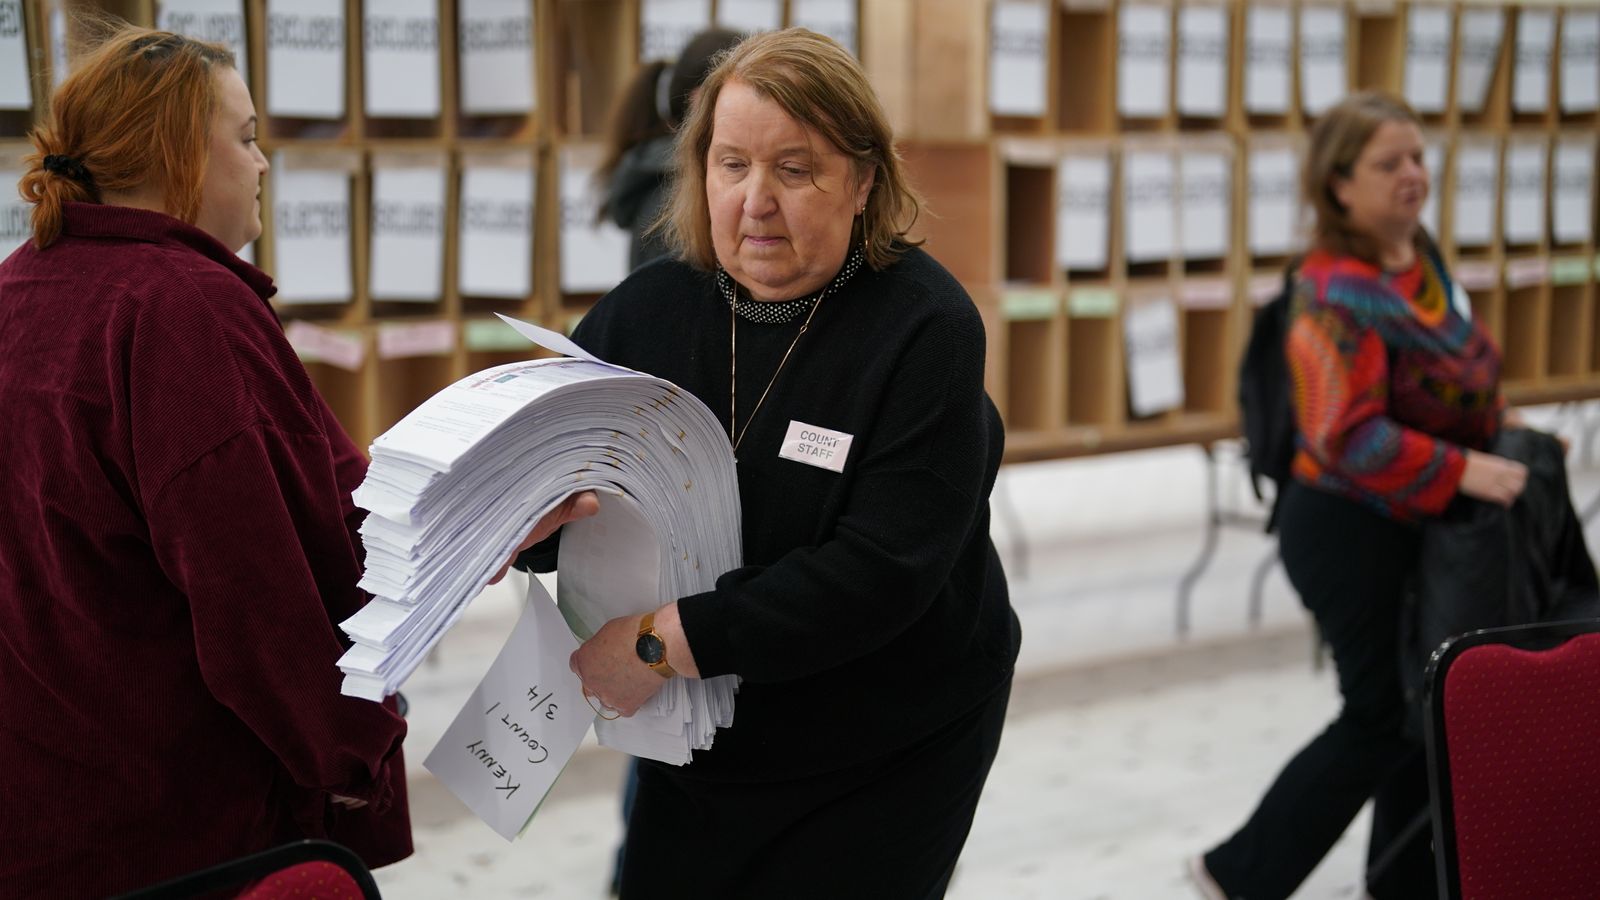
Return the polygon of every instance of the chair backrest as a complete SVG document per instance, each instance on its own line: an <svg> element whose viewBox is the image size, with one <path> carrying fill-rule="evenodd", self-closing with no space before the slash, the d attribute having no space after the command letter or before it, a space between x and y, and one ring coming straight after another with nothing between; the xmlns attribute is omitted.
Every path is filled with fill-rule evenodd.
<svg viewBox="0 0 1600 900"><path fill-rule="evenodd" d="M1600 620L1478 630L1446 642L1433 656L1427 672L1427 746L1436 853L1442 897L1463 900L1510 897L1593 898L1600 883L1600 706Z"/></svg>
<svg viewBox="0 0 1600 900"><path fill-rule="evenodd" d="M374 878L362 860L350 849L329 841L303 840L230 861L120 896L113 900L173 900L211 895L227 889L241 890L240 900L287 900L291 898L340 898L380 900L380 894Z"/></svg>

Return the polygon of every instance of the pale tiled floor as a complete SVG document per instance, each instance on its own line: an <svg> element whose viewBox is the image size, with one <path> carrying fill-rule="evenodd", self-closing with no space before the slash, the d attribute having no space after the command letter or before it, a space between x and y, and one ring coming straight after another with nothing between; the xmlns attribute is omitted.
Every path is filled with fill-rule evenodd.
<svg viewBox="0 0 1600 900"><path fill-rule="evenodd" d="M1247 625L1248 579L1271 543L1251 530L1225 529L1216 560L1195 588L1192 638L1178 642L1173 633L1175 585L1201 545L1206 470L1198 449L1180 449L1006 469L998 494L1010 499L1007 516L997 515L995 535L1012 572L1014 601L1024 625L1024 649L1005 739L949 896L957 900L1193 897L1180 877L1181 859L1224 837L1246 816L1282 762L1332 717L1339 702L1330 670L1314 671L1306 617L1278 571L1268 579L1261 626ZM410 756L417 855L378 874L386 898L602 898L618 833L617 790L623 761L610 750L587 745L574 759L523 838L509 845L469 814L419 764L502 643L518 607L512 590L480 598L443 644L436 660L405 686L412 703ZM1359 897L1367 825L1363 815L1296 896L1307 900ZM1235 462L1222 462L1227 508L1250 510ZM1581 505L1600 487L1600 473L1579 466L1575 456L1574 488Z"/></svg>

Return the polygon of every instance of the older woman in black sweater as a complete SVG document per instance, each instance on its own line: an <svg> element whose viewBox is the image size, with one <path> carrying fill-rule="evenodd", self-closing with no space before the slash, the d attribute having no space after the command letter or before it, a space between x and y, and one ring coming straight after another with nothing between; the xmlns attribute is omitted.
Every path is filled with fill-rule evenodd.
<svg viewBox="0 0 1600 900"><path fill-rule="evenodd" d="M882 110L855 59L828 38L795 28L747 39L711 74L689 112L677 148L675 188L662 224L677 254L641 268L598 303L574 337L602 358L669 379L722 412L738 459L745 566L721 575L713 590L607 624L575 653L572 664L593 696L628 714L659 690L666 672L703 677L732 673L743 677L736 722L686 768L646 763L629 829L622 896L767 897L938 897L945 891L998 745L1021 633L989 533L988 498L1001 458L1004 429L983 388L984 333L977 309L954 277L905 237L919 204L904 178Z"/></svg>

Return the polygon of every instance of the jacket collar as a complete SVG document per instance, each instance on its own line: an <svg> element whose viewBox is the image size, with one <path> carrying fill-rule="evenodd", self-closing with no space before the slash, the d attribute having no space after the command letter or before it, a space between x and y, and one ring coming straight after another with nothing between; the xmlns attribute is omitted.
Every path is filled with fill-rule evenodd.
<svg viewBox="0 0 1600 900"><path fill-rule="evenodd" d="M68 201L63 208L63 234L81 237L125 239L153 243L179 244L201 254L233 272L265 301L277 291L270 275L240 258L206 232L166 214L138 208Z"/></svg>

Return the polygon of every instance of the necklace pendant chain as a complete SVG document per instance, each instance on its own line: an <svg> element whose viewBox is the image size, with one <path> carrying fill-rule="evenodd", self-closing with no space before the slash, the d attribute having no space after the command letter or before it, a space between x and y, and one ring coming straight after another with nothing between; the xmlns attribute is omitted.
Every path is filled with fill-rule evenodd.
<svg viewBox="0 0 1600 900"><path fill-rule="evenodd" d="M728 303L730 312L730 397L729 440L737 462L737 451L744 437L800 339L806 333L813 318L824 299L852 277L864 260L864 254L859 246L850 254L841 270L832 281L819 292L794 338L789 345L742 428L736 431L737 413L737 332L738 304L737 289L731 276L719 266L717 273L717 279Z"/></svg>

